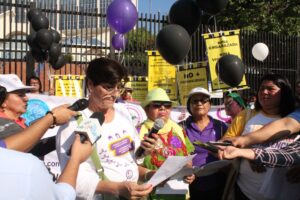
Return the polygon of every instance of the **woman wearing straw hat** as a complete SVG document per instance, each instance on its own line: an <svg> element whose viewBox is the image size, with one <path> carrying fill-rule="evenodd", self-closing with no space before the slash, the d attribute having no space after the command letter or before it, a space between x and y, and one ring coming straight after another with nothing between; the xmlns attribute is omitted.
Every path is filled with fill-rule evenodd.
<svg viewBox="0 0 300 200"><path fill-rule="evenodd" d="M195 149L187 137L184 131L180 126L170 119L170 113L172 105L172 102L165 91L161 88L156 88L150 91L149 91L144 102L142 102L142 106L147 114L148 119L144 122L142 124L140 131L140 137L143 138L149 131L153 126L155 120L161 118L164 122L163 127L158 131L156 144L154 149L151 153L151 155L149 155L144 158L143 166L149 169L155 170L159 168L167 158L169 156L186 156L192 152ZM168 194L166 195L151 195L152 199L178 199L179 194ZM189 184L193 181L195 177L194 175L184 177L184 181ZM185 194L181 195L182 199L185 199ZM147 179L148 177L144 177Z"/></svg>

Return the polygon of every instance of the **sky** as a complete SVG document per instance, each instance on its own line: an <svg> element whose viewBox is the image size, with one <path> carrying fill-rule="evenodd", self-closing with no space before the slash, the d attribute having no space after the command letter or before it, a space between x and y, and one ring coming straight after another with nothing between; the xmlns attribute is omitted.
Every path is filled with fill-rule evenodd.
<svg viewBox="0 0 300 200"><path fill-rule="evenodd" d="M169 10L173 4L176 0L138 0L138 12L141 13L145 13L145 14L150 12L151 13L156 14L159 12L163 15L168 15Z"/></svg>

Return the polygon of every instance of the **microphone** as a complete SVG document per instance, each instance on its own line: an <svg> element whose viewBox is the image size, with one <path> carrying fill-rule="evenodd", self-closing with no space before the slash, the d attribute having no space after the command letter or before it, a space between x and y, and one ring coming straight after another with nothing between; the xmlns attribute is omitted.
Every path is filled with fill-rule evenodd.
<svg viewBox="0 0 300 200"><path fill-rule="evenodd" d="M80 99L75 102L70 106L67 108L73 111L79 111L83 110L87 108L89 104L88 100L83 98L84 99Z"/></svg>
<svg viewBox="0 0 300 200"><path fill-rule="evenodd" d="M151 129L147 135L149 136L147 137L153 138L153 134L159 133L158 132L159 130L163 128L164 124L164 123L163 119L159 118L155 120L154 123L153 127ZM137 158L141 157L144 153L145 150L141 147L139 147L136 152L135 154Z"/></svg>
<svg viewBox="0 0 300 200"><path fill-rule="evenodd" d="M105 118L102 112L94 112L90 117L90 118L85 119L76 127L74 131L75 133L80 135L80 139L81 143L82 143L87 140L89 140L92 144L92 145L96 143L101 137L101 126L103 123ZM67 155L70 155L72 146L67 152Z"/></svg>

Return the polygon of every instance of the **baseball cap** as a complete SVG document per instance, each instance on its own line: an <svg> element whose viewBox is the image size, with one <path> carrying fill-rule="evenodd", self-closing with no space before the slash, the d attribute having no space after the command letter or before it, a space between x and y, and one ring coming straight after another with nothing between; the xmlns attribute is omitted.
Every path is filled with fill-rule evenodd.
<svg viewBox="0 0 300 200"><path fill-rule="evenodd" d="M146 107L148 105L152 102L155 101L168 102L172 102L164 89L160 88L157 88L150 90L147 95L144 101L141 103L142 107Z"/></svg>
<svg viewBox="0 0 300 200"><path fill-rule="evenodd" d="M33 89L35 87L29 86L24 85L18 76L14 74L3 74L1 75L0 76L0 85L6 88L7 92L10 92L18 90L25 90L29 91Z"/></svg>
<svg viewBox="0 0 300 200"><path fill-rule="evenodd" d="M197 94L203 94L209 97L210 99L211 95L207 89L200 87L195 87L197 88L193 88L190 92L188 96L189 99L192 95Z"/></svg>
<svg viewBox="0 0 300 200"><path fill-rule="evenodd" d="M232 92L232 93L227 94L227 97L232 97L232 99L238 103L241 107L246 108L246 106L243 100L239 94L237 93Z"/></svg>

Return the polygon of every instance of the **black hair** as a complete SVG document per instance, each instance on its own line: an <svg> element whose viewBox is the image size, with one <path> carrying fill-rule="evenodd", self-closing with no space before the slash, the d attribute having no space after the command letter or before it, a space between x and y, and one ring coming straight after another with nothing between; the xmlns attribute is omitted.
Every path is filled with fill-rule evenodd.
<svg viewBox="0 0 300 200"><path fill-rule="evenodd" d="M7 91L5 87L1 86L0 87L0 107L2 105L5 100L7 95Z"/></svg>
<svg viewBox="0 0 300 200"><path fill-rule="evenodd" d="M32 75L34 76L29 77L28 80L28 84L26 85L30 85L30 82L33 78L33 80L37 80L39 85L39 91L37 92L42 93L43 93L41 81L39 77Z"/></svg>
<svg viewBox="0 0 300 200"><path fill-rule="evenodd" d="M279 113L281 117L284 117L293 111L294 111L295 107L295 100L291 86L291 85L287 78L278 74L267 74L262 77L260 81L259 87L261 86L262 82L267 81L272 81L275 85L279 87L281 91L280 103L279 108ZM261 111L262 107L258 99L255 103L255 110L259 111L260 109Z"/></svg>
<svg viewBox="0 0 300 200"><path fill-rule="evenodd" d="M123 81L126 82L130 79L128 79L128 74L126 68L116 61L111 59L105 58L101 57L103 58L97 58L91 61L88 66L86 73L86 79L92 81L93 85L95 86L104 83L111 85L115 85Z"/></svg>

